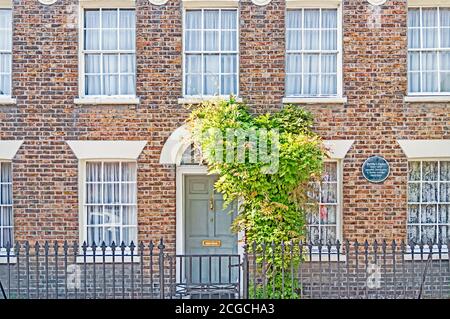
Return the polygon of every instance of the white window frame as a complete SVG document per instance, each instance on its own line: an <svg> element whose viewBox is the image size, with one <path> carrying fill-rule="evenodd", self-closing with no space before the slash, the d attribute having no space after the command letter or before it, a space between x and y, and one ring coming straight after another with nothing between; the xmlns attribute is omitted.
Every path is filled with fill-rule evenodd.
<svg viewBox="0 0 450 319"><path fill-rule="evenodd" d="M5 103L8 104L14 104L14 102L16 102L11 99L12 95L12 88L13 90L12 83L13 85L12 77L13 73L12 71L13 49L13 26L11 22L11 50L0 50L0 54L10 54L11 58L10 63L10 73L0 73L0 76L5 75L9 75L10 79L9 84L10 94L1 94L0 92L0 104L3 104L2 101L3 100L10 103ZM0 2L0 10L10 11L12 16L12 8L11 6L3 5ZM8 29L1 29L4 30L10 30Z"/></svg>
<svg viewBox="0 0 450 319"><path fill-rule="evenodd" d="M182 48L183 52L182 65L183 69L182 82L182 93L183 99L180 99L179 103L184 103L184 102L208 100L217 97L228 99L228 95L187 95L186 92L186 54L185 45L186 41L185 37L186 33L186 11L191 11L202 10L202 49L204 43L203 39L205 30L203 27L204 20L203 19L203 12L209 10L215 10L236 11L236 30L237 36L236 43L237 41L236 51L206 51L202 50L189 52L188 54L201 54L202 57L201 62L202 76L201 87L202 93L204 88L204 72L203 55L212 54L218 54L219 58L223 54L236 54L237 62L237 91L235 94L238 98L240 94L240 12L239 8L222 6L224 7L213 7L198 7L200 8L188 7L183 9L182 26ZM219 85L221 90L221 72L219 72ZM219 38L222 30L220 28L221 19L219 19ZM220 37L219 39L219 47L221 44Z"/></svg>
<svg viewBox="0 0 450 319"><path fill-rule="evenodd" d="M336 204L331 204L327 203L324 205L331 205L336 206L336 240L339 240L342 245L343 241L343 235L342 237L343 231L342 227L343 225L343 213L342 215L343 207L342 208L343 203L343 160L339 159L326 159L323 163L336 163L337 175L337 182L336 180L337 188L337 200ZM321 227L327 226L320 224L320 211L319 213L319 224L317 224L319 228L319 236ZM326 248L327 242L322 242L323 252ZM311 224L307 222L306 227L307 225L308 237L309 235L309 229ZM319 201L319 208L321 203ZM332 242L333 245L336 244ZM313 248L316 249L317 247Z"/></svg>
<svg viewBox="0 0 450 319"><path fill-rule="evenodd" d="M137 161L135 160L119 159L105 158L103 159L84 159L79 161L79 199L79 223L80 227L79 234L79 244L81 248L84 242L89 244L87 240L87 215L86 192L87 194L86 185L86 164L89 162L112 163L110 162L131 163L136 163L136 206L136 214L138 214L138 193L137 176L138 172ZM135 261L137 260L138 232L138 221L135 227L136 227L136 237L132 240L136 247L134 251ZM121 254L120 248L116 248L116 259L119 263ZM102 256L102 251L98 248L96 251L96 255ZM92 256L92 249L89 247L87 251L90 256ZM125 251L127 255L131 254L128 246ZM111 250L108 246L107 255L111 256ZM120 224L121 232L124 226ZM120 196L121 189L119 186L119 198ZM97 247L101 245L101 243L96 243ZM121 243L116 243L116 246L120 246ZM83 254L82 250L80 250L80 254Z"/></svg>
<svg viewBox="0 0 450 319"><path fill-rule="evenodd" d="M446 92L439 92L441 87L440 79L441 75L440 60L440 52L450 52L450 48L441 48L440 26L440 16L439 12L440 8L450 8L450 1L448 5L442 5L438 3L434 4L433 3L421 5L408 6L408 18L409 16L409 9L420 9L420 20L422 20L422 9L437 9L438 12L437 21L438 37L437 35L438 48L415 48L411 49L407 43L407 50L408 54L407 61L407 95L412 97L431 96L450 96L450 91ZM439 90L436 92L409 92L409 76L410 72L409 59L409 52L437 52L437 70L436 70L438 79L437 80ZM413 71L420 74L420 87L422 90L423 84L422 57L420 57L419 61L420 65L420 71ZM419 29L421 34L420 41L420 46L422 46L423 36L423 28L422 26L418 28L416 27L413 29ZM407 26L408 33L410 28Z"/></svg>
<svg viewBox="0 0 450 319"><path fill-rule="evenodd" d="M418 216L419 220L419 223L409 223L409 205L436 205L437 209L441 204L446 205L450 205L450 202L446 203L441 203L440 201L431 203L423 202L421 200L422 191L420 190L420 202L409 202L409 184L421 184L427 181L422 181L422 162L438 162L439 167L441 162L450 161L450 158L416 158L414 159L408 159L408 169L407 192L407 215L406 224L407 230L409 225L419 226L419 238L423 238L422 237L421 225L437 226L438 229L440 225L444 226L446 225L450 227L450 220L447 224L443 224L438 222L439 214L439 209L436 210L436 223L428 223L422 224L421 220L420 211ZM419 162L421 166L421 179L418 181L409 181L409 162ZM438 181L430 181L438 184L438 189L439 191L439 186L442 181L440 181L440 174L438 174ZM407 237L406 239L408 246L409 242L408 231L406 233ZM443 242L441 245L446 246L448 239L447 242ZM450 234L446 233L449 240L450 238ZM428 242L423 244L428 247ZM438 236L438 231L437 229L436 236ZM450 181L447 182L450 184ZM437 247L435 250L437 251ZM437 171L440 172L440 170ZM437 194L440 195L440 193Z"/></svg>
<svg viewBox="0 0 450 319"><path fill-rule="evenodd" d="M137 90L137 45L134 51L129 53L134 53L135 57L135 95L115 95L111 96L107 95L85 95L85 55L89 53L96 53L103 54L105 50L84 50L84 19L86 10L105 10L109 9L124 10L136 10L134 3L134 1L126 0L122 1L116 0L109 0L97 1L81 0L79 8L79 47L79 98L75 99L75 104L139 104L139 99L136 98ZM121 50L108 50L107 53L126 53L128 50Z"/></svg>
<svg viewBox="0 0 450 319"><path fill-rule="evenodd" d="M0 204L0 208L5 207L10 207L12 211L12 222L11 226L5 226L1 224L0 223L0 227L3 231L3 229L8 228L12 230L12 240L13 242L10 243L12 248L14 245L14 197L13 199L12 197L12 203L9 205ZM0 160L0 173L1 171L1 166L5 163L10 164L11 166L11 174L12 176L13 169L13 165L12 161L6 160ZM5 255L6 253L6 247L4 246L0 246L0 255ZM11 179L11 182L6 183L0 182L0 187L3 185L9 185L13 186L13 179ZM13 254L13 248L11 250L10 256L14 255ZM7 243L3 243L1 244L5 244Z"/></svg>
<svg viewBox="0 0 450 319"><path fill-rule="evenodd" d="M333 103L344 103L347 101L343 97L343 22L342 7L341 3L332 3L327 5L326 1L323 6L317 5L318 4L312 6L306 5L300 2L300 5L295 5L295 1L293 5L288 5L285 11L302 11L302 24L304 21L304 10L307 9L325 10L329 9L333 9L337 10L337 51L337 63L336 77L337 81L337 93L334 95L289 95L285 94L285 98L283 99L283 103L291 103L302 102L306 99L308 103L315 103L326 102L328 99L333 100ZM287 51L287 42L286 40L285 53L285 60L287 60L288 53L296 53L300 54L307 53L321 53L323 50L307 51L303 51L305 38L304 37L304 28L302 28L302 51L295 50L291 52ZM304 76L303 69L303 57L302 60L302 80ZM286 35L288 29L286 25L285 29ZM322 30L321 25L318 30ZM320 36L321 38L321 32L319 32ZM302 85L303 87L303 80Z"/></svg>

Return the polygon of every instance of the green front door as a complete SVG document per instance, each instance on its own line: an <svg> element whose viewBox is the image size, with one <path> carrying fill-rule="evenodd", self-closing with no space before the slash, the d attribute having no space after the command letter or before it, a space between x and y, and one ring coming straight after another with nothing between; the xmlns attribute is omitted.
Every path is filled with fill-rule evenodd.
<svg viewBox="0 0 450 319"><path fill-rule="evenodd" d="M195 283L222 282L234 281L236 279L235 270L232 271L231 278L229 272L230 258L217 255L237 255L237 235L231 231L231 225L237 213L235 205L231 205L225 209L223 207L223 199L222 195L214 190L214 184L217 178L215 176L199 175L185 176L185 253L194 257L187 257L186 262L186 276L188 280ZM230 263L235 263L238 261L233 259Z"/></svg>

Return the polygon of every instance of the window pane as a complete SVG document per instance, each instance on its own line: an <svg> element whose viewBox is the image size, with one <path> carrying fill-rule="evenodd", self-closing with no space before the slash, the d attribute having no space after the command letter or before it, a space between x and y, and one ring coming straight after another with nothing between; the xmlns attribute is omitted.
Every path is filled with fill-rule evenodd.
<svg viewBox="0 0 450 319"><path fill-rule="evenodd" d="M101 17L102 23L102 27L103 29L108 28L117 28L118 18L118 10L102 10L102 19Z"/></svg>
<svg viewBox="0 0 450 319"><path fill-rule="evenodd" d="M89 29L84 32L84 48L87 50L99 50L100 48L100 30L98 29Z"/></svg>
<svg viewBox="0 0 450 319"><path fill-rule="evenodd" d="M428 162L423 162L422 167L423 180L428 181L437 181L438 179L438 162L430 162L426 161Z"/></svg>
<svg viewBox="0 0 450 319"><path fill-rule="evenodd" d="M450 28L446 27L448 28L442 28L441 31L441 48L450 48Z"/></svg>
<svg viewBox="0 0 450 319"><path fill-rule="evenodd" d="M104 231L105 241L105 242L107 246L111 246L111 245L113 242L119 245L121 244L120 235L120 228L118 227L105 227Z"/></svg>
<svg viewBox="0 0 450 319"><path fill-rule="evenodd" d="M321 72L324 73L336 73L337 71L337 57L336 55L328 54L326 55L322 55L321 58Z"/></svg>
<svg viewBox="0 0 450 319"><path fill-rule="evenodd" d="M219 76L215 75L208 75L204 77L204 94L207 95L218 95L219 93Z"/></svg>
<svg viewBox="0 0 450 319"><path fill-rule="evenodd" d="M413 241L411 242L416 243L420 242L420 235L419 226L413 226L409 225L408 228L408 241Z"/></svg>
<svg viewBox="0 0 450 319"><path fill-rule="evenodd" d="M408 61L409 71L420 71L420 53L418 52L409 52L408 57Z"/></svg>
<svg viewBox="0 0 450 319"><path fill-rule="evenodd" d="M85 55L85 73L88 74L100 74L101 72L101 55L95 54L89 54Z"/></svg>
<svg viewBox="0 0 450 319"><path fill-rule="evenodd" d="M1 54L0 55L0 73L11 73L11 54L3 53Z"/></svg>
<svg viewBox="0 0 450 319"><path fill-rule="evenodd" d="M120 42L119 49L122 50L135 50L135 44L136 40L135 31L134 29L128 29L124 30L120 30Z"/></svg>
<svg viewBox="0 0 450 319"><path fill-rule="evenodd" d="M408 12L408 27L420 27L420 9L409 9Z"/></svg>
<svg viewBox="0 0 450 319"><path fill-rule="evenodd" d="M408 173L408 180L411 181L420 181L421 177L421 162L416 161L412 161L408 163L409 172Z"/></svg>
<svg viewBox="0 0 450 319"><path fill-rule="evenodd" d="M306 73L319 73L319 55L317 54L305 54L303 58L303 71Z"/></svg>
<svg viewBox="0 0 450 319"><path fill-rule="evenodd" d="M450 27L450 8L442 8L441 6L440 11L440 25L446 27Z"/></svg>
<svg viewBox="0 0 450 319"><path fill-rule="evenodd" d="M121 76L120 77L120 94L123 95L134 95L136 90L135 87L135 76L133 75L123 75Z"/></svg>
<svg viewBox="0 0 450 319"><path fill-rule="evenodd" d="M337 203L337 184L335 183L330 184L326 183L322 185L321 199L321 203Z"/></svg>
<svg viewBox="0 0 450 319"><path fill-rule="evenodd" d="M126 184L122 184L121 187L121 197L122 195L121 202L123 204L135 204L136 202L136 184L134 183L128 183Z"/></svg>
<svg viewBox="0 0 450 319"><path fill-rule="evenodd" d="M105 50L117 50L118 48L118 41L117 30L115 29L112 30L108 29L106 30L102 30L102 49Z"/></svg>
<svg viewBox="0 0 450 319"><path fill-rule="evenodd" d="M418 223L420 222L419 218L420 214L420 206L418 205L408 205L408 223Z"/></svg>
<svg viewBox="0 0 450 319"><path fill-rule="evenodd" d="M125 225L137 225L137 217L136 208L134 207L129 206L125 206L123 207L122 220L122 224Z"/></svg>
<svg viewBox="0 0 450 319"><path fill-rule="evenodd" d="M116 182L120 180L119 178L120 174L120 167L119 163L115 162L116 163L104 163L104 181L109 182Z"/></svg>
<svg viewBox="0 0 450 319"><path fill-rule="evenodd" d="M97 206L87 206L87 224L90 225L98 225L103 224L103 206L99 206L95 205Z"/></svg>
<svg viewBox="0 0 450 319"><path fill-rule="evenodd" d="M11 76L9 75L4 75L0 76L0 95L11 95Z"/></svg>
<svg viewBox="0 0 450 319"><path fill-rule="evenodd" d="M440 202L443 203L450 203L450 183L446 182L447 183L440 183Z"/></svg>
<svg viewBox="0 0 450 319"><path fill-rule="evenodd" d="M219 31L205 31L204 34L204 50L207 51L218 51L219 49Z"/></svg>
<svg viewBox="0 0 450 319"><path fill-rule="evenodd" d="M418 183L409 183L408 186L408 201L414 203L420 202L420 184Z"/></svg>
<svg viewBox="0 0 450 319"><path fill-rule="evenodd" d="M137 171L137 167L136 163L122 163L122 181L135 181L137 180L136 175Z"/></svg>
<svg viewBox="0 0 450 319"><path fill-rule="evenodd" d="M101 76L89 76L89 75L85 77L85 95L100 95L102 94L101 89Z"/></svg>
<svg viewBox="0 0 450 319"><path fill-rule="evenodd" d="M301 75L287 75L286 78L286 94L287 96L300 95L301 93L301 88L302 84L301 79Z"/></svg>
<svg viewBox="0 0 450 319"><path fill-rule="evenodd" d="M440 205L439 214L439 218L438 222L444 224L449 223L450 219L450 205L446 205Z"/></svg>
<svg viewBox="0 0 450 319"><path fill-rule="evenodd" d="M320 32L316 30L306 30L304 31L305 41L304 39L305 50L318 50L319 48L320 43L319 38Z"/></svg>
<svg viewBox="0 0 450 319"><path fill-rule="evenodd" d="M436 226L422 226L421 230L422 232L422 239L423 243L435 243L436 241Z"/></svg>
<svg viewBox="0 0 450 319"><path fill-rule="evenodd" d="M237 92L237 77L234 75L222 75L221 88L221 94L224 95L236 94Z"/></svg>
<svg viewBox="0 0 450 319"><path fill-rule="evenodd" d="M320 26L320 10L316 9L305 9L304 12L304 17L305 21L304 25L305 29L318 29Z"/></svg>
<svg viewBox="0 0 450 319"><path fill-rule="evenodd" d="M119 12L119 27L122 28L128 28L135 29L136 24L135 15L135 10L123 10L122 8Z"/></svg>
<svg viewBox="0 0 450 319"><path fill-rule="evenodd" d="M421 46L420 42L421 40L421 34L420 29L409 29L408 32L408 47L411 48L420 48Z"/></svg>
<svg viewBox="0 0 450 319"><path fill-rule="evenodd" d="M207 29L218 29L219 27L219 10L205 10L204 13L204 28Z"/></svg>
<svg viewBox="0 0 450 319"><path fill-rule="evenodd" d="M295 28L300 29L302 26L302 14L301 10L288 10L286 14L286 24L287 28Z"/></svg>
<svg viewBox="0 0 450 319"><path fill-rule="evenodd" d="M289 54L287 55L286 68L286 72L289 73L296 73L301 74L302 68L302 64L301 66L302 60L302 58L300 54Z"/></svg>
<svg viewBox="0 0 450 319"><path fill-rule="evenodd" d="M2 162L1 164L0 162L0 182L4 183L8 183L12 182L12 167L11 163Z"/></svg>
<svg viewBox="0 0 450 319"><path fill-rule="evenodd" d="M440 180L443 181L450 181L450 161L444 161L440 162Z"/></svg>
<svg viewBox="0 0 450 319"><path fill-rule="evenodd" d="M422 183L422 202L433 203L438 201L438 194L437 183L433 183L427 182L429 183Z"/></svg>
<svg viewBox="0 0 450 319"><path fill-rule="evenodd" d="M118 87L119 76L104 76L103 79L103 94L107 96L118 95L119 95L119 85Z"/></svg>
<svg viewBox="0 0 450 319"><path fill-rule="evenodd" d="M187 75L186 78L186 94L189 95L201 95L201 75Z"/></svg>
<svg viewBox="0 0 450 319"><path fill-rule="evenodd" d="M12 34L11 30L1 30L0 28L0 50L12 51Z"/></svg>
<svg viewBox="0 0 450 319"><path fill-rule="evenodd" d="M101 244L103 241L104 236L103 235L103 228L101 227L88 227L87 230L87 244L91 246L92 245L95 243L97 245ZM111 244L106 244L109 245Z"/></svg>
<svg viewBox="0 0 450 319"><path fill-rule="evenodd" d="M438 29L436 28L424 28L422 31L423 36L423 40L422 44L423 48L437 48L438 46Z"/></svg>
<svg viewBox="0 0 450 319"><path fill-rule="evenodd" d="M422 224L427 223L436 223L436 216L437 218L436 209L436 205L421 205L421 222Z"/></svg>
<svg viewBox="0 0 450 319"><path fill-rule="evenodd" d="M221 50L224 51L236 51L237 49L237 45L236 41L237 37L237 32L235 31L224 31L222 32L221 43Z"/></svg>
<svg viewBox="0 0 450 319"><path fill-rule="evenodd" d="M186 73L189 74L201 74L201 55L186 55L185 68Z"/></svg>
<svg viewBox="0 0 450 319"><path fill-rule="evenodd" d="M84 23L85 28L100 28L100 11L98 10L85 10Z"/></svg>
<svg viewBox="0 0 450 319"><path fill-rule="evenodd" d="M185 25L186 29L201 29L202 27L202 14L201 10L189 10L187 11L186 12L186 20Z"/></svg>
<svg viewBox="0 0 450 319"><path fill-rule="evenodd" d="M237 28L237 16L236 11L232 11L222 10L221 15L221 28L231 30L229 29L236 30Z"/></svg>
<svg viewBox="0 0 450 319"><path fill-rule="evenodd" d="M287 46L287 50L301 50L302 46L302 35L301 31L293 30L287 30L286 36Z"/></svg>
<svg viewBox="0 0 450 319"><path fill-rule="evenodd" d="M205 55L204 58L205 61L204 70L205 73L214 73L218 74L220 71L219 55Z"/></svg>
<svg viewBox="0 0 450 319"><path fill-rule="evenodd" d="M333 30L329 30L325 31L322 31L322 50L337 50L337 31Z"/></svg>
<svg viewBox="0 0 450 319"><path fill-rule="evenodd" d="M186 51L200 51L202 50L201 37L202 32L200 31L187 31L185 34L185 45Z"/></svg>
<svg viewBox="0 0 450 319"><path fill-rule="evenodd" d="M318 95L319 93L319 76L317 75L311 75L307 74L304 76L303 89L303 93L307 95Z"/></svg>
<svg viewBox="0 0 450 319"><path fill-rule="evenodd" d="M437 25L437 9L433 8L422 8L422 26L425 27L436 27Z"/></svg>
<svg viewBox="0 0 450 319"><path fill-rule="evenodd" d="M102 196L101 198L102 190L102 184L96 184L88 183L86 186L86 203L89 204L101 204L102 202Z"/></svg>
<svg viewBox="0 0 450 319"><path fill-rule="evenodd" d="M135 73L135 55L133 54L124 54L120 55L120 73L124 73L133 74Z"/></svg>
<svg viewBox="0 0 450 319"><path fill-rule="evenodd" d="M450 92L450 72L441 72L441 87L440 91L443 92Z"/></svg>
<svg viewBox="0 0 450 319"><path fill-rule="evenodd" d="M331 10L325 9L323 10L322 11L322 28L337 28L337 11L333 9Z"/></svg>
<svg viewBox="0 0 450 319"><path fill-rule="evenodd" d="M333 181L333 182L337 181L337 163L333 162L325 162L324 165L324 170L322 178L323 183L324 182L329 182Z"/></svg>
<svg viewBox="0 0 450 319"><path fill-rule="evenodd" d="M112 206L104 206L104 224L119 224L121 223L120 214L120 206L114 206L110 205Z"/></svg>
<svg viewBox="0 0 450 319"><path fill-rule="evenodd" d="M224 73L237 73L237 59L236 55L222 55L221 58L221 72Z"/></svg>
<svg viewBox="0 0 450 319"><path fill-rule="evenodd" d="M123 241L124 241L126 245L131 245L129 244L133 241L136 245L137 236L136 231L136 227L127 227L123 229Z"/></svg>

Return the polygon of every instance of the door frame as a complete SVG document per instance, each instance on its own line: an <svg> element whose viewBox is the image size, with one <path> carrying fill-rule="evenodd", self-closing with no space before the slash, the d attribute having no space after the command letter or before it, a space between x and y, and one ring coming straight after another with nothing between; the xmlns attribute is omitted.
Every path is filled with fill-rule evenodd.
<svg viewBox="0 0 450 319"><path fill-rule="evenodd" d="M185 254L185 250L186 246L185 241L185 222L186 218L185 213L185 203L184 199L185 183L185 176L190 175L208 175L207 167L203 165L177 165L176 170L176 254L181 255ZM242 262L244 253L244 233L239 231L238 235L237 248L238 254ZM177 260L176 274L177 272L177 278L179 278L180 270L181 265L179 265Z"/></svg>

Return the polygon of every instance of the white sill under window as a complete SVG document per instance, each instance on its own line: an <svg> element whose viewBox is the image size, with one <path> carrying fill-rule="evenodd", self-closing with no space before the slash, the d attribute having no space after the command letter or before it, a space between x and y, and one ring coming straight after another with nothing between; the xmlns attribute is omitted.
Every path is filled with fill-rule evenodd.
<svg viewBox="0 0 450 319"><path fill-rule="evenodd" d="M74 103L80 105L136 105L140 103L140 99L135 96L87 96L83 97L74 99Z"/></svg>
<svg viewBox="0 0 450 319"><path fill-rule="evenodd" d="M282 100L283 104L343 104L347 103L347 97L286 97Z"/></svg>
<svg viewBox="0 0 450 319"><path fill-rule="evenodd" d="M178 104L197 104L208 101L219 100L229 100L231 96L201 96L203 97L195 96L186 96L178 99ZM237 103L241 103L243 101L242 98L236 97L234 99Z"/></svg>
<svg viewBox="0 0 450 319"><path fill-rule="evenodd" d="M16 99L11 97L12 96L1 96L0 94L0 105L12 105L16 104Z"/></svg>
<svg viewBox="0 0 450 319"><path fill-rule="evenodd" d="M450 102L450 93L447 95L428 95L410 94L404 97L404 102L421 103L443 103Z"/></svg>

